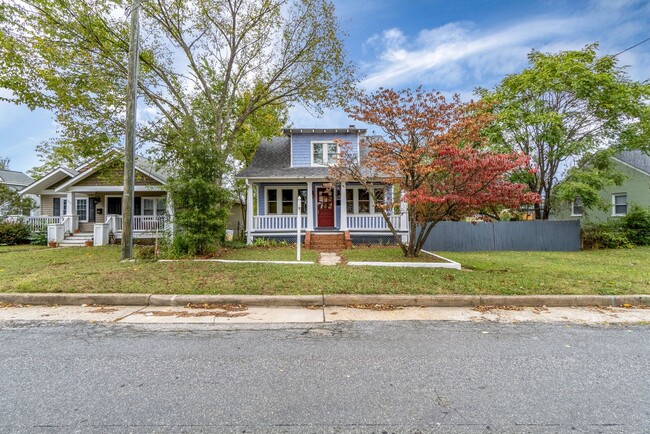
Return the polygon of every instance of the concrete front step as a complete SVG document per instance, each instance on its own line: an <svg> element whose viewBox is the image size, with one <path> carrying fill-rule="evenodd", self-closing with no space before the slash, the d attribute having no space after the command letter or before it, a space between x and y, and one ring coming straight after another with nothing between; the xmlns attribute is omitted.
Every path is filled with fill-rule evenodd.
<svg viewBox="0 0 650 434"><path fill-rule="evenodd" d="M66 234L65 239L86 240L92 240L94 236L93 233L76 233L74 234L67 235Z"/></svg>
<svg viewBox="0 0 650 434"><path fill-rule="evenodd" d="M87 240L88 241L93 241L93 233L76 233L74 234L66 235L64 239L59 244L60 247L84 247Z"/></svg>

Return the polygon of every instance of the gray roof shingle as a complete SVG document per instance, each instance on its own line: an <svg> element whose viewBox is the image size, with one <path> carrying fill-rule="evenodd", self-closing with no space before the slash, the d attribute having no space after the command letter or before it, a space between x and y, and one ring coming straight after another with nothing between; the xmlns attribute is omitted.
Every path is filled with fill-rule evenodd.
<svg viewBox="0 0 650 434"><path fill-rule="evenodd" d="M642 151L638 150L631 151L623 151L615 155L617 159L646 173L646 174L650 175L650 156Z"/></svg>
<svg viewBox="0 0 650 434"><path fill-rule="evenodd" d="M236 178L281 178L285 179L300 178L327 178L329 171L328 167L291 167L291 145L290 138L285 136L274 137L270 140L262 140L249 166L236 175ZM380 139L380 136L367 136L362 139L360 146L361 159L363 160L368 152L367 141Z"/></svg>
<svg viewBox="0 0 650 434"><path fill-rule="evenodd" d="M0 170L0 183L1 183L13 186L26 186L32 183L34 180L30 177L22 172L15 171L9 170Z"/></svg>

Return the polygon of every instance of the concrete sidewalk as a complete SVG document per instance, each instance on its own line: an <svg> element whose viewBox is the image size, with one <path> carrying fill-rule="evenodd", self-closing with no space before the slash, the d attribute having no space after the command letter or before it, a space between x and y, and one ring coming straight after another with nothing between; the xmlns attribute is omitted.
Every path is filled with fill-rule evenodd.
<svg viewBox="0 0 650 434"><path fill-rule="evenodd" d="M6 304L0 306L0 321L75 321L153 324L262 324L285 323L316 323L350 321L459 321L508 323L527 322L557 323L562 322L585 324L623 324L650 325L650 308L594 307L517 307L511 306L489 307L397 307L386 305L359 305L324 307L320 306L305 306L269 307L234 305L215 305L197 306L192 308L171 306L102 306L96 305L74 306L25 306Z"/></svg>

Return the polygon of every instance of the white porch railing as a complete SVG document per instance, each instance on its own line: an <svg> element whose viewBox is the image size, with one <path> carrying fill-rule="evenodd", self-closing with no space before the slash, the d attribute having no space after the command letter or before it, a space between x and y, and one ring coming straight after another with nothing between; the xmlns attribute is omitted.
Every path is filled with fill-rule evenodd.
<svg viewBox="0 0 650 434"><path fill-rule="evenodd" d="M132 230L135 232L148 232L163 231L165 224L165 216L133 216L133 226ZM120 217L120 227L121 229L122 220Z"/></svg>
<svg viewBox="0 0 650 434"><path fill-rule="evenodd" d="M385 220L381 214L377 215L347 215L347 221L348 229L353 230L358 230L362 229L369 230L388 230L388 226ZM402 228L402 220L401 215L394 215L389 217L391 223L396 230L404 230L407 228Z"/></svg>
<svg viewBox="0 0 650 434"><path fill-rule="evenodd" d="M63 217L57 216L9 216L6 220L15 221L20 221L26 224L34 231L46 231L49 224L57 224L62 223Z"/></svg>
<svg viewBox="0 0 650 434"><path fill-rule="evenodd" d="M259 216L253 216L253 229L256 230L281 231L286 230L297 229L297 215L265 215ZM307 228L307 216L301 216L301 228Z"/></svg>

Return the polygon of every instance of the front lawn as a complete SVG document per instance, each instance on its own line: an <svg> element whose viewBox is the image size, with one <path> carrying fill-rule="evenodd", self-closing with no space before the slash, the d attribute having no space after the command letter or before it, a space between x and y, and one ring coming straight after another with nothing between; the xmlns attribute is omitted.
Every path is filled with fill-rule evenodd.
<svg viewBox="0 0 650 434"><path fill-rule="evenodd" d="M389 294L650 294L650 248L572 252L513 252L439 253L443 256L461 263L464 270L419 268L367 267L304 265L245 264L209 262L147 262L119 263L119 246L86 248L19 250L0 254L0 292L122 292L196 294L318 294L322 293ZM232 258L243 258L248 255L259 256L260 250L232 250ZM279 257L287 253L267 252L266 257ZM316 252L304 251L307 256Z"/></svg>
<svg viewBox="0 0 650 434"><path fill-rule="evenodd" d="M252 247L233 249L227 249L220 251L217 259L240 260L280 261L296 261L296 250L295 246L282 246L280 247ZM315 262L318 256L318 252L301 248L301 261Z"/></svg>
<svg viewBox="0 0 650 434"><path fill-rule="evenodd" d="M373 246L356 247L346 250L340 252L341 256L348 262L445 262L431 255L422 252L417 258L406 258L399 247Z"/></svg>

